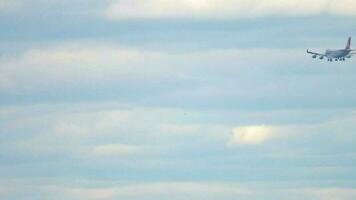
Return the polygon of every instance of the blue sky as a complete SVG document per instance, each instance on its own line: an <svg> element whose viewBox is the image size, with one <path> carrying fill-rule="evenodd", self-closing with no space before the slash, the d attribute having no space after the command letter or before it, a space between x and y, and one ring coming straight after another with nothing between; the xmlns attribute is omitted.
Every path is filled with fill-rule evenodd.
<svg viewBox="0 0 356 200"><path fill-rule="evenodd" d="M226 200L230 199L259 200L265 199L350 200L356 198L356 84L356 60L352 59L342 62L330 62L314 60L304 52L308 48L321 52L328 48L344 48L348 36L356 36L356 3L349 0L295 0L287 1L265 0L184 0L180 1L166 0L50 0L16 0L10 1L0 0L0 154L0 198L12 200L27 199L107 200L118 199L162 200L169 199Z"/></svg>

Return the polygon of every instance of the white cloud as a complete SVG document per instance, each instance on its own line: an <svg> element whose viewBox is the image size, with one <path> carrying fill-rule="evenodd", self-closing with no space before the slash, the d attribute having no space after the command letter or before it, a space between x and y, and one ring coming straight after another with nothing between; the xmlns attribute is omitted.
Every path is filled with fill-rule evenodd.
<svg viewBox="0 0 356 200"><path fill-rule="evenodd" d="M151 83L180 80L200 80L202 77L200 71L210 72L216 75L215 67L218 66L220 71L229 70L233 64L233 70L244 72L257 69L245 67L253 65L267 65L274 62L278 58L280 63L291 62L290 59L300 55L304 57L304 52L298 54L296 50L262 49L245 49L207 50L195 52L172 53L161 51L151 51L139 49L125 48L103 44L80 43L68 43L50 47L29 49L22 55L11 57L7 56L0 60L0 91L4 91L10 93L21 94L32 91L54 90L58 88L65 89L75 89L85 86L86 88L107 86L116 83L128 83L120 85L128 85L133 82L145 86L144 82ZM256 61L255 57L264 57Z"/></svg>
<svg viewBox="0 0 356 200"><path fill-rule="evenodd" d="M225 195L232 196L241 196L249 194L249 191L236 184L217 183L191 182L169 182L165 183L164 182L160 183L156 183L142 184L127 186L122 188L117 191L117 197L128 198L133 198L137 199L145 197L149 199L159 198L160 199L180 199L184 198L191 199L213 199L220 196L221 197ZM134 192L138 190L140 192Z"/></svg>
<svg viewBox="0 0 356 200"><path fill-rule="evenodd" d="M70 137L74 138L79 137L103 135L112 134L112 130L117 131L117 135L121 132L119 127L123 124L127 123L132 113L126 110L114 109L112 110L90 111L83 111L76 113L65 113L58 116L52 119L52 129L54 133L60 136L66 137Z"/></svg>
<svg viewBox="0 0 356 200"><path fill-rule="evenodd" d="M96 156L127 156L140 155L150 153L151 149L147 147L134 145L114 144L108 144L104 145L101 145L94 147L92 153Z"/></svg>
<svg viewBox="0 0 356 200"><path fill-rule="evenodd" d="M352 0L291 0L287 1L275 0L183 0L179 1L171 0L121 0L113 3L108 9L105 14L112 19L159 18L196 18L200 19L209 18L244 18L268 16L300 16L317 15L322 13L326 13L340 15L356 15L356 2Z"/></svg>
<svg viewBox="0 0 356 200"><path fill-rule="evenodd" d="M289 183L275 181L271 182L262 181L256 182L224 182L192 181L170 182L160 181L154 182L150 181L144 182L127 182L104 180L82 180L77 178L69 183L60 184L57 177L55 180L49 179L34 179L10 181L4 183L0 181L0 185L6 185L6 188L13 188L1 196L5 199L12 199L17 196L28 195L28 199L31 200L40 195L42 200L63 199L88 200L103 200L126 199L142 200L151 199L164 200L166 199L179 200L185 199L210 200L220 199L225 200L235 198L252 200L255 199L287 199L296 200L300 199L311 200L353 200L355 195L356 189L345 187L308 187L309 184L299 183L287 182ZM54 180L57 184L52 184Z"/></svg>
<svg viewBox="0 0 356 200"><path fill-rule="evenodd" d="M45 88L68 88L79 87L84 85L89 87L96 86L101 86L104 84L116 82L127 82L134 81L136 82L154 80L161 78L181 75L176 71L180 69L175 67L175 62L181 55L176 56L163 52L159 52L113 46L105 44L69 43L43 48L36 48L27 50L24 54L12 57L5 57L0 60L0 90L12 93L21 93L30 90L40 91Z"/></svg>
<svg viewBox="0 0 356 200"><path fill-rule="evenodd" d="M201 132L201 127L200 127L197 125L186 125L168 124L161 124L157 127L159 131L159 132L166 133L166 134L179 135L192 135L197 134L200 130Z"/></svg>
<svg viewBox="0 0 356 200"><path fill-rule="evenodd" d="M320 200L350 200L355 198L356 196L356 189L340 188L335 188L337 187L333 188L325 188L307 189L305 192L305 193L314 198Z"/></svg>
<svg viewBox="0 0 356 200"><path fill-rule="evenodd" d="M12 193L14 189L7 186L2 186L0 183L0 198L5 196L11 193L11 191Z"/></svg>
<svg viewBox="0 0 356 200"><path fill-rule="evenodd" d="M244 144L250 145L254 145L261 144L271 139L276 134L275 129L274 127L268 126L245 126L247 127L242 127L234 128L233 131L232 136L228 144L230 146Z"/></svg>
<svg viewBox="0 0 356 200"><path fill-rule="evenodd" d="M15 106L0 108L0 114L3 114L4 123L2 125L1 130L6 130L18 139L12 140L8 148L19 153L30 156L59 155L69 155L75 157L79 157L83 156L87 158L100 156L104 157L123 156L138 156L142 155L155 156L172 151L177 143L177 138L186 138L187 134L193 137L199 134L201 139L211 137L217 133L208 130L214 126L203 126L191 124L173 124L172 121L177 122L183 115L183 111L177 109L151 108L127 106L123 106L115 103L83 104L66 104L26 106ZM30 137L23 137L22 132L32 136Z"/></svg>
<svg viewBox="0 0 356 200"><path fill-rule="evenodd" d="M356 116L355 112L352 111L348 114L334 119L332 118L326 121L320 123L310 124L301 124L295 125L291 124L281 125L268 125L270 126L262 125L244 126L233 128L231 136L227 143L228 147L231 147L239 145L257 145L266 143L270 141L276 140L281 141L289 141L294 143L305 142L310 142L312 141L321 145L322 142L325 142L324 138L328 137L333 138L334 142L339 144L343 143L345 144L354 139L355 135L352 130L355 128ZM304 149L302 147L295 151Z"/></svg>
<svg viewBox="0 0 356 200"><path fill-rule="evenodd" d="M111 81L118 78L126 80L132 78L132 72L135 72L136 77L142 77L144 73L137 68L142 66L144 62L144 58L154 59L155 53L150 53L146 54L137 50L96 45L78 44L66 44L58 46L42 49L33 49L29 50L19 57L2 59L0 65L0 70L1 74L0 81L3 84L0 89L6 89L37 88L41 88L50 86L55 87L59 85L63 86L68 85L76 85L82 83L90 84Z"/></svg>
<svg viewBox="0 0 356 200"><path fill-rule="evenodd" d="M119 186L99 188L84 188L76 187L78 188L56 187L52 189L52 193L59 192L61 198L72 199L92 199L94 200L105 199L109 200L114 199L171 199L177 200L186 199L214 199L238 196L240 197L249 195L252 192L245 188L244 188L237 184L221 183L197 182L150 182L146 183L135 183L119 185Z"/></svg>
<svg viewBox="0 0 356 200"><path fill-rule="evenodd" d="M20 1L16 0L0 0L0 15L4 13L10 12L14 10L20 6Z"/></svg>
<svg viewBox="0 0 356 200"><path fill-rule="evenodd" d="M10 185L14 190L7 194L0 196L8 200L17 195L29 194L28 200L29 198L31 200L33 195L41 195L41 199L47 200L54 199L96 200L132 199L136 200L153 199L161 200L166 199L178 200L185 199L229 199L233 197L245 197L253 193L252 191L235 183L213 182L160 182L151 182L113 183L107 180L101 181L90 180L88 183L93 186L87 187L83 187L74 180L75 184L69 184L72 186L53 184L50 180L48 184L43 184L43 182L38 180L32 181L31 184L27 181L16 181L5 185ZM102 185L98 187L96 184ZM38 184L33 184L34 181Z"/></svg>

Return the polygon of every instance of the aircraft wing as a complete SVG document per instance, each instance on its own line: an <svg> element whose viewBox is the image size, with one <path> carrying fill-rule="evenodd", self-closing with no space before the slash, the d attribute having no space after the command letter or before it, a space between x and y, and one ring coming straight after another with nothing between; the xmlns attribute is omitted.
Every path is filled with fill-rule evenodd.
<svg viewBox="0 0 356 200"><path fill-rule="evenodd" d="M308 50L307 49L307 53L310 54L318 56L327 56L325 54L315 53L317 52L312 52Z"/></svg>

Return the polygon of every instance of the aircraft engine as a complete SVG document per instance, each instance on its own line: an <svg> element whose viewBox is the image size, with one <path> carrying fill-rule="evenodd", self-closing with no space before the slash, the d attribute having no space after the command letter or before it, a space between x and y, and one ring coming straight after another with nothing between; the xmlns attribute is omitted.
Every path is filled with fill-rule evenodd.
<svg viewBox="0 0 356 200"><path fill-rule="evenodd" d="M325 57L322 56L321 55L319 59L321 60Z"/></svg>
<svg viewBox="0 0 356 200"><path fill-rule="evenodd" d="M317 56L318 55L313 55L312 58L316 58Z"/></svg>

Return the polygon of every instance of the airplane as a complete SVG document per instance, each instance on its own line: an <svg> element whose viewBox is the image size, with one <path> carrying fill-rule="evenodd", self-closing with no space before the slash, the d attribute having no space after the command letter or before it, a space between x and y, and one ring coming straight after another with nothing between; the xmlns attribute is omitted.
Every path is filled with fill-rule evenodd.
<svg viewBox="0 0 356 200"><path fill-rule="evenodd" d="M349 37L346 45L345 49L333 50L326 50L324 54L320 53L313 52L309 51L309 48L307 51L308 54L312 54L312 58L317 58L318 56L321 61L324 57L328 59L326 60L332 62L333 60L338 61L345 61L345 58L351 58L354 54L355 56L356 52L352 52L355 51L356 51L356 49L351 49L351 37Z"/></svg>

